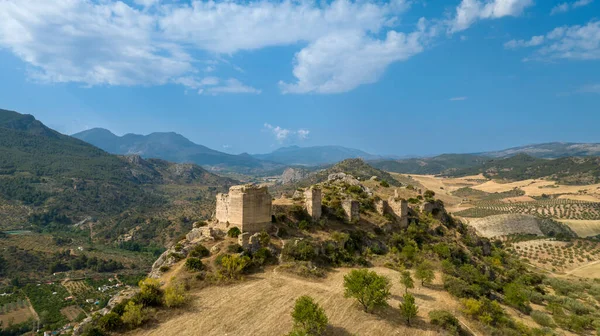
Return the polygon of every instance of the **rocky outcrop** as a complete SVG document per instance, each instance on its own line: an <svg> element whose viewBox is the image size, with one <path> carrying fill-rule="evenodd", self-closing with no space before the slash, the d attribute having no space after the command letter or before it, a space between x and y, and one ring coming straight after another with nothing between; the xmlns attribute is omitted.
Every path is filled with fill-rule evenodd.
<svg viewBox="0 0 600 336"><path fill-rule="evenodd" d="M302 180L308 176L309 172L303 169L293 168L288 168L286 169L285 169L281 176L281 183L283 184L294 183Z"/></svg>

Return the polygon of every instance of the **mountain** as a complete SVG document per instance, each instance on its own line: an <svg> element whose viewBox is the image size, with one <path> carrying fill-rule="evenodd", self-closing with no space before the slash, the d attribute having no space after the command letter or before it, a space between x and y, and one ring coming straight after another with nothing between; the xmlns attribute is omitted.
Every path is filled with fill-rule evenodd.
<svg viewBox="0 0 600 336"><path fill-rule="evenodd" d="M258 154L252 155L257 159L275 162L288 165L300 165L313 166L329 164L352 158L361 158L365 160L371 160L380 159L381 157L376 155L370 154L360 150L338 146L318 146L308 147L291 146L280 148L268 154Z"/></svg>
<svg viewBox="0 0 600 336"><path fill-rule="evenodd" d="M498 151L494 151L478 153L474 155L489 156L487 157L501 158L510 156L521 153L540 158L557 158L573 156L600 156L600 143L579 143L557 142L536 144L510 148Z"/></svg>
<svg viewBox="0 0 600 336"><path fill-rule="evenodd" d="M450 172L454 170L479 166L490 159L484 156L469 154L444 154L438 156L427 158L416 158L397 160L379 160L369 161L369 164L376 168L386 171L409 174L438 174Z"/></svg>
<svg viewBox="0 0 600 336"><path fill-rule="evenodd" d="M449 176L462 176L473 175L481 173L485 176L489 178L505 180L520 180L540 178L549 178L563 184L581 185L599 183L600 181L600 157L565 157L553 159L546 159L538 158L525 154L521 153L510 157L490 160L478 166L459 169L454 171L442 174Z"/></svg>
<svg viewBox="0 0 600 336"><path fill-rule="evenodd" d="M214 170L229 170L247 173L277 168L281 165L259 160L247 154L234 155L221 152L196 144L179 134L172 132L157 132L147 135L127 134L123 136L118 136L105 129L95 128L71 135L113 154L127 155L132 154L139 155L144 158L156 158L179 163L192 163L208 167Z"/></svg>
<svg viewBox="0 0 600 336"><path fill-rule="evenodd" d="M0 204L4 207L0 217L0 230L17 225L42 229L60 229L87 217L93 217L104 223L94 228L95 233L103 233L108 240L140 223L127 222L126 217L130 215L141 216L160 216L170 208L180 194L189 193L196 199L186 201L199 215L202 204L213 202L216 193L238 182L215 175L194 164L178 164L160 160L145 160L138 156L118 156L110 154L81 140L61 134L47 127L30 115L23 115L13 111L0 110ZM159 233L148 233L149 238L156 237Z"/></svg>

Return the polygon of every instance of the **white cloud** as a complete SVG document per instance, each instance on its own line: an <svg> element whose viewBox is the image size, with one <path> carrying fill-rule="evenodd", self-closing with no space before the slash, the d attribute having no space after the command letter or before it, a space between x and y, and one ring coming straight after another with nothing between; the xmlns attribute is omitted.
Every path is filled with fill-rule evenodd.
<svg viewBox="0 0 600 336"><path fill-rule="evenodd" d="M469 98L465 96L462 96L458 97L453 97L448 100L452 101L463 101L468 99Z"/></svg>
<svg viewBox="0 0 600 336"><path fill-rule="evenodd" d="M261 90L243 84L238 80L234 78L229 78L231 79L224 80L210 81L210 84L206 84L207 87L199 90L199 94L200 93L215 95L227 93L239 93L260 94Z"/></svg>
<svg viewBox="0 0 600 336"><path fill-rule="evenodd" d="M527 47L538 47L532 56L524 60L536 60L543 61L560 59L583 60L596 60L600 59L600 21L591 21L585 25L565 26L556 28L548 33L544 36L537 36L528 41L520 40L516 40L510 41L505 44L508 48Z"/></svg>
<svg viewBox="0 0 600 336"><path fill-rule="evenodd" d="M579 0L571 3L567 2L566 2L559 4L552 8L551 13L549 14L553 15L566 12L570 10L589 5L594 1L592 0Z"/></svg>
<svg viewBox="0 0 600 336"><path fill-rule="evenodd" d="M462 0L460 4L456 9L456 14L451 23L450 21L449 33L453 33L462 31L468 28L478 20L499 18L507 16L518 16L522 14L525 8L533 5L533 0Z"/></svg>
<svg viewBox="0 0 600 336"><path fill-rule="evenodd" d="M296 131L288 129L283 128L279 126L274 126L268 123L265 123L264 126L265 129L270 132L274 135L278 142L282 143L288 140L290 136L294 135L300 140L306 140L311 132L306 129L299 129Z"/></svg>
<svg viewBox="0 0 600 336"><path fill-rule="evenodd" d="M385 38L381 40L373 38L360 31L349 31L332 34L322 37L299 52L295 55L293 73L297 80L293 83L280 82L280 87L284 93L337 93L351 90L362 84L375 83L390 63L405 60L423 51L429 37L436 32L426 30L426 22L422 19L419 23L417 31L409 34L401 33L392 30L388 32Z"/></svg>
<svg viewBox="0 0 600 336"><path fill-rule="evenodd" d="M512 40L504 44L505 48L509 49L513 49L521 47L528 47L537 46L543 44L545 40L545 36L541 35L542 36L533 36L530 40L524 41L526 40Z"/></svg>
<svg viewBox="0 0 600 336"><path fill-rule="evenodd" d="M303 140L308 138L310 131L305 129L299 129L297 132L298 137Z"/></svg>

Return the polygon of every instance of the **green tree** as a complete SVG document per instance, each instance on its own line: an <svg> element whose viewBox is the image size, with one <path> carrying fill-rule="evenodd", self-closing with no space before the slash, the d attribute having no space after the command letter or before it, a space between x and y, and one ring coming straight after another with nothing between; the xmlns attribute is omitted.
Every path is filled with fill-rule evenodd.
<svg viewBox="0 0 600 336"><path fill-rule="evenodd" d="M123 322L118 314L114 312L111 312L101 317L98 321L98 326L102 329L106 331L111 331L115 330L119 328L123 325Z"/></svg>
<svg viewBox="0 0 600 336"><path fill-rule="evenodd" d="M435 277L433 265L429 262L424 260L419 264L417 266L415 273L415 277L419 280L421 281L421 285L423 286L426 284L431 284Z"/></svg>
<svg viewBox="0 0 600 336"><path fill-rule="evenodd" d="M136 304L132 301L129 301L125 307L124 314L123 312L122 318L123 322L130 326L134 328L140 326L144 322L145 318L145 312L143 306L140 304Z"/></svg>
<svg viewBox="0 0 600 336"><path fill-rule="evenodd" d="M294 328L292 334L308 335L313 336L322 335L326 328L328 323L328 319L323 309L309 296L302 296L296 300L296 301L292 316L294 323Z"/></svg>
<svg viewBox="0 0 600 336"><path fill-rule="evenodd" d="M405 288L405 293L409 293L408 292L409 287L410 289L414 288L414 282L411 276L410 272L405 270L401 273L401 277L400 281L401 283Z"/></svg>
<svg viewBox="0 0 600 336"><path fill-rule="evenodd" d="M365 312L371 312L375 307L379 307L387 305L387 300L390 295L389 291L390 287L389 279L384 276L380 276L376 272L365 269L361 269L359 270L353 270L348 274L344 276L345 297L354 297L361 304Z"/></svg>
<svg viewBox="0 0 600 336"><path fill-rule="evenodd" d="M401 316L406 319L408 325L410 326L410 320L417 316L418 312L418 308L416 304L415 305L415 300L414 296L409 293L406 293L403 297L403 302L399 304L400 312Z"/></svg>
<svg viewBox="0 0 600 336"><path fill-rule="evenodd" d="M523 312L528 314L531 312L531 308L529 302L528 296L522 285L515 283L511 283L506 285L503 289L504 293L504 301L508 304L518 309Z"/></svg>

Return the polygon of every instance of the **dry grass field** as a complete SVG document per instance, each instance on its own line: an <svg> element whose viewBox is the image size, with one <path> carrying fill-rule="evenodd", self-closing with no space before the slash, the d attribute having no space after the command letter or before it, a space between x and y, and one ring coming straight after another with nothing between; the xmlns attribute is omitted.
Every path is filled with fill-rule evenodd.
<svg viewBox="0 0 600 336"><path fill-rule="evenodd" d="M37 319L37 315L31 305L27 304L25 307L13 310L9 312L0 314L0 321L4 327L10 324L16 324L24 322L30 319Z"/></svg>
<svg viewBox="0 0 600 336"><path fill-rule="evenodd" d="M77 319L77 318L83 311L81 308L75 305L73 305L61 309L60 311L69 321L73 321Z"/></svg>
<svg viewBox="0 0 600 336"><path fill-rule="evenodd" d="M572 220L562 219L558 221L568 225L572 230L576 232L579 237L586 237L595 236L600 234L600 220Z"/></svg>
<svg viewBox="0 0 600 336"><path fill-rule="evenodd" d="M530 215L510 214L502 214L473 219L468 219L467 223L475 228L480 235L490 238L514 234L527 234L544 235L540 229L536 218Z"/></svg>
<svg viewBox="0 0 600 336"><path fill-rule="evenodd" d="M185 336L190 335L281 335L291 331L292 323L290 315L296 298L302 295L310 295L323 307L330 321L330 327L326 335L439 335L439 331L432 328L428 321L428 312L434 309L447 309L460 317L459 303L446 292L438 289L440 285L440 279L430 288L420 288L419 284L412 292L419 307L419 320L414 323L412 327L407 327L400 318L398 307L404 290L400 284L398 272L385 268L373 268L373 270L390 278L392 284L390 306L376 314L369 314L362 311L354 300L343 297L343 277L351 269L337 269L323 280L317 281L298 278L272 270L249 277L246 281L227 286L210 287L192 292L193 298L190 307L174 312L158 324L128 334L133 335ZM483 335L470 324L466 326L477 335Z"/></svg>

